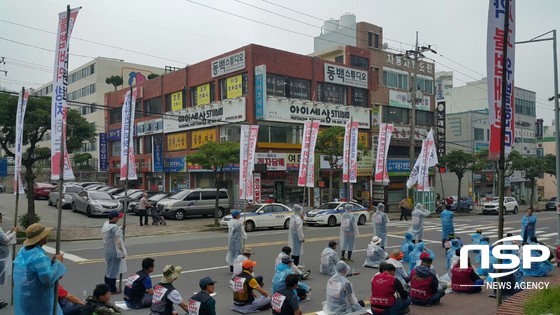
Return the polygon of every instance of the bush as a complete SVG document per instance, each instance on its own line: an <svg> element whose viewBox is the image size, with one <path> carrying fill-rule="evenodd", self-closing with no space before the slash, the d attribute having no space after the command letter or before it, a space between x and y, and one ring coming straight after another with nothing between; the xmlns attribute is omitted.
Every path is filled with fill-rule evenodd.
<svg viewBox="0 0 560 315"><path fill-rule="evenodd" d="M560 314L560 303L557 302L560 300L560 287L556 287L550 288L540 291L537 295L535 295L529 300L524 304L524 314L529 315L554 314Z"/></svg>
<svg viewBox="0 0 560 315"><path fill-rule="evenodd" d="M25 229L32 224L37 223L40 221L40 217L37 215L36 214L32 215L28 214L24 214L24 215L19 216L18 220L18 224L24 228Z"/></svg>

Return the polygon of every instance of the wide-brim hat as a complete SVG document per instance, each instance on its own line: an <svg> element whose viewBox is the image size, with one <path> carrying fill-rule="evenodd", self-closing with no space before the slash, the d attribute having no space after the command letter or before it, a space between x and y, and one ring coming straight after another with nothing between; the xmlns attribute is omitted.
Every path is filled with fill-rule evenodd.
<svg viewBox="0 0 560 315"><path fill-rule="evenodd" d="M161 283L172 283L181 274L182 268L181 266L166 265L163 270L163 275L161 281Z"/></svg>
<svg viewBox="0 0 560 315"><path fill-rule="evenodd" d="M396 260L401 260L404 256L404 254L398 249L396 249L391 253L390 258L392 258Z"/></svg>
<svg viewBox="0 0 560 315"><path fill-rule="evenodd" d="M373 236L371 240L371 243L374 244L378 244L382 242L382 239L377 236Z"/></svg>
<svg viewBox="0 0 560 315"><path fill-rule="evenodd" d="M41 224L39 223L35 223L27 227L26 231L25 231L27 238L23 243L24 246L28 246L33 245L37 243L48 235L52 229L53 228L46 228Z"/></svg>
<svg viewBox="0 0 560 315"><path fill-rule="evenodd" d="M252 252L251 248L245 248L242 253L244 255L252 255L255 253L253 252Z"/></svg>

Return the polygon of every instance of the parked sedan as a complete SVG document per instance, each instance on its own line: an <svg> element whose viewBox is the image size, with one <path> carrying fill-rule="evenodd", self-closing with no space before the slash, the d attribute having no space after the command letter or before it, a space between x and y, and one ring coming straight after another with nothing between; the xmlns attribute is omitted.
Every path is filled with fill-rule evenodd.
<svg viewBox="0 0 560 315"><path fill-rule="evenodd" d="M244 220L245 231L250 232L258 228L271 228L278 227L286 229L289 228L290 217L294 212L288 207L282 204L276 203L267 203L265 204L256 204L248 206L241 214L241 220ZM231 214L223 217L220 223L221 227L228 227L228 222L232 220Z"/></svg>
<svg viewBox="0 0 560 315"><path fill-rule="evenodd" d="M155 207L156 207L158 202L163 199L171 195L171 193L159 192L147 192L148 196L148 200L151 205ZM129 208L128 212L132 211L135 213L134 214L138 215L138 210L137 208L139 201L132 201L128 204ZM149 215L151 215L150 209L149 211L148 209Z"/></svg>
<svg viewBox="0 0 560 315"><path fill-rule="evenodd" d="M334 226L341 223L341 216L345 211L345 205L349 203L352 207L351 211L359 225L365 224L368 220L370 215L368 209L354 202L346 203L348 202L329 202L305 213L303 221L309 226L322 225Z"/></svg>
<svg viewBox="0 0 560 315"><path fill-rule="evenodd" d="M116 210L120 212L122 211L122 205L119 201L114 199L112 196L105 192L93 191L89 191L85 190L76 194L73 200L72 205L72 210L75 212L82 212L86 214L90 217L94 215L106 216L111 210Z"/></svg>
<svg viewBox="0 0 560 315"><path fill-rule="evenodd" d="M493 213L498 214L499 206L499 198L495 197L497 198L493 198L490 202L485 203L482 208L482 214ZM515 198L511 197L504 197L504 206L505 210L504 214L507 214L507 212L512 212L513 214L517 214L519 209L518 208L518 204Z"/></svg>
<svg viewBox="0 0 560 315"><path fill-rule="evenodd" d="M63 191L62 206L63 208L67 207L71 207L74 195L79 192L83 190L83 187L78 185L63 185ZM59 196L58 188L54 188L49 194L48 203L49 206L58 206L58 194Z"/></svg>
<svg viewBox="0 0 560 315"><path fill-rule="evenodd" d="M548 201L547 202L545 206L545 210L548 211L555 211L556 209L556 207L557 197L553 197Z"/></svg>
<svg viewBox="0 0 560 315"><path fill-rule="evenodd" d="M34 198L37 199L41 198L48 199L49 195L49 194L55 187L54 185L47 183L35 183L33 184Z"/></svg>

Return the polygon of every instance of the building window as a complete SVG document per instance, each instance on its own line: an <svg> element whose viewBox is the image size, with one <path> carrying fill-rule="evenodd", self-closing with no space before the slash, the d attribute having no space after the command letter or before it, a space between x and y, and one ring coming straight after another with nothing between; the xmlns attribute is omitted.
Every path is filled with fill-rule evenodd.
<svg viewBox="0 0 560 315"><path fill-rule="evenodd" d="M338 104L346 105L346 89L344 86L335 84L328 83L324 83L320 82L318 85L318 100L321 102L331 103Z"/></svg>
<svg viewBox="0 0 560 315"><path fill-rule="evenodd" d="M297 124L281 124L269 123L264 125L262 124L259 125L258 138L258 142L279 143L300 144L303 134L303 125Z"/></svg>
<svg viewBox="0 0 560 315"><path fill-rule="evenodd" d="M409 109L397 107L388 106L382 109L383 116L383 122L388 123L404 124L408 124L409 122Z"/></svg>
<svg viewBox="0 0 560 315"><path fill-rule="evenodd" d="M161 114L163 111L163 106L161 97L156 97L158 98L154 98L144 101L144 116L151 116Z"/></svg>
<svg viewBox="0 0 560 315"><path fill-rule="evenodd" d="M383 70L383 82L384 86L390 88L394 88L404 90L409 90L409 75L404 73L395 72L386 70Z"/></svg>
<svg viewBox="0 0 560 315"><path fill-rule="evenodd" d="M427 94L433 95L434 93L434 83L433 79L430 78L430 79L417 76L416 79L416 84L419 89L423 92Z"/></svg>
<svg viewBox="0 0 560 315"><path fill-rule="evenodd" d="M143 107L142 108L143 101L137 99L135 103L135 117L133 118L137 119L140 118L145 117Z"/></svg>
<svg viewBox="0 0 560 315"><path fill-rule="evenodd" d="M366 89L356 88L352 88L352 94L351 105L361 107L368 107L368 90Z"/></svg>
<svg viewBox="0 0 560 315"><path fill-rule="evenodd" d="M484 129L478 128L474 128L474 140L477 141L484 141Z"/></svg>
<svg viewBox="0 0 560 315"><path fill-rule="evenodd" d="M297 99L310 100L310 81L308 80L296 78L281 76L267 73L266 77L267 85L267 95L270 96L292 98Z"/></svg>
<svg viewBox="0 0 560 315"><path fill-rule="evenodd" d="M340 56L336 56L335 58L335 62L343 64L341 63L344 63L344 59L343 61L344 58L341 54Z"/></svg>
<svg viewBox="0 0 560 315"><path fill-rule="evenodd" d="M416 113L416 124L422 126L433 126L434 116L433 118L433 113L428 111L423 111L417 110Z"/></svg>
<svg viewBox="0 0 560 315"><path fill-rule="evenodd" d="M373 47L373 34L372 32L368 32L367 35L367 46L369 47Z"/></svg>
<svg viewBox="0 0 560 315"><path fill-rule="evenodd" d="M142 154L148 154L152 153L152 136L146 136L141 138L141 142L143 143L143 150Z"/></svg>
<svg viewBox="0 0 560 315"><path fill-rule="evenodd" d="M229 142L240 142L240 126L238 125L226 125L228 126L224 126L220 127L220 142L228 141Z"/></svg>
<svg viewBox="0 0 560 315"><path fill-rule="evenodd" d="M351 65L352 66L368 70L369 68L369 59L364 57L351 55L350 57L350 61Z"/></svg>
<svg viewBox="0 0 560 315"><path fill-rule="evenodd" d="M380 34L376 33L374 35L374 48L379 48L380 46Z"/></svg>
<svg viewBox="0 0 560 315"><path fill-rule="evenodd" d="M224 99L240 97L239 95L244 96L248 94L248 77L247 73L243 73L245 74L237 75L227 78L219 80L220 90L220 100L224 100ZM240 81L242 82L235 82Z"/></svg>
<svg viewBox="0 0 560 315"><path fill-rule="evenodd" d="M111 124L118 123L122 122L122 109L120 108L114 108L109 110L109 123Z"/></svg>

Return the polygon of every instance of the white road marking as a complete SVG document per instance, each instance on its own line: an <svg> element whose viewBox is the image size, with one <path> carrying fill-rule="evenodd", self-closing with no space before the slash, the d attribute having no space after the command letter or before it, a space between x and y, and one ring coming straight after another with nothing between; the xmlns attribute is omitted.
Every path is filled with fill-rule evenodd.
<svg viewBox="0 0 560 315"><path fill-rule="evenodd" d="M77 263L87 261L88 259L75 255L67 253L66 253L63 251L60 252L65 255L62 257L66 260L69 260ZM55 248L53 248L48 246L44 246L42 247L47 253L51 254L55 254L56 252Z"/></svg>

